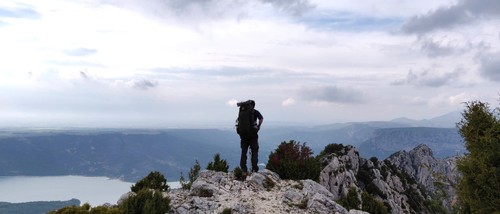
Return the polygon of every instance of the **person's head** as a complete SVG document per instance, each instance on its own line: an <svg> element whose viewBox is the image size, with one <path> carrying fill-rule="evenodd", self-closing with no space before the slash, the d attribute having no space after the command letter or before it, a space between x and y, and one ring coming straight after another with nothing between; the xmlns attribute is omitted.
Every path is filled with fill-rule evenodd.
<svg viewBox="0 0 500 214"><path fill-rule="evenodd" d="M251 107L255 107L255 101L253 100L249 100L250 104L251 105L253 106Z"/></svg>

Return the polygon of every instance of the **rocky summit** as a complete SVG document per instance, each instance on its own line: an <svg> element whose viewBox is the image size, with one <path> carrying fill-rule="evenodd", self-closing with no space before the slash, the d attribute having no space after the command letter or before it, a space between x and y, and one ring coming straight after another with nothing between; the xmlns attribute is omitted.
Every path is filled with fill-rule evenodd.
<svg viewBox="0 0 500 214"><path fill-rule="evenodd" d="M311 180L305 180L297 181L280 179L278 175L271 171L265 169L256 173L252 173L243 181L236 180L232 173L217 172L208 170L202 171L190 190L175 189L167 193L171 200L172 208L173 213L222 213L226 210L231 210L231 213L338 213L342 214L353 213L366 213L358 210L353 210L349 211L334 201L333 194L320 184Z"/></svg>

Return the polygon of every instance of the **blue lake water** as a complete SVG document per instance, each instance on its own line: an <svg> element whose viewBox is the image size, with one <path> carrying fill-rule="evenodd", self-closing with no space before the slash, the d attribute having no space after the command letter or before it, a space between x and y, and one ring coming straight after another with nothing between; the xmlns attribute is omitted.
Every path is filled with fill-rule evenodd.
<svg viewBox="0 0 500 214"><path fill-rule="evenodd" d="M34 201L61 201L69 200L73 198L79 199L82 203L88 203L93 206L97 206L106 203L116 204L119 198L130 190L132 183L130 183L115 179L110 179L106 177L63 176L0 176L0 201L16 203ZM170 188L178 188L179 182L169 182Z"/></svg>

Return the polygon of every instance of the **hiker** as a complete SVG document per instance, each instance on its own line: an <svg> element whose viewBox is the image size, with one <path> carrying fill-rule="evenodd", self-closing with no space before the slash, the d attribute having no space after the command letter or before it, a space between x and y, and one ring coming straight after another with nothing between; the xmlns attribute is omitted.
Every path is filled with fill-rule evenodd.
<svg viewBox="0 0 500 214"><path fill-rule="evenodd" d="M249 146L251 150L251 162L252 166L251 171L256 173L259 169L258 165L258 151L259 147L258 142L258 132L263 122L263 116L259 111L255 109L255 101L251 100L246 101L238 103L239 111L238 119L236 121L236 130L239 135L241 140L240 144L242 149L241 151L240 166L245 175L247 172L247 155Z"/></svg>

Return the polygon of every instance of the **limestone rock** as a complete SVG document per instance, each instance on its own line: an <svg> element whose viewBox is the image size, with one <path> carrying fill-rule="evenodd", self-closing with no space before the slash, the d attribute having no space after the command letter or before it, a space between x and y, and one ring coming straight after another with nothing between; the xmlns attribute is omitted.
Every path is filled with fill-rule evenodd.
<svg viewBox="0 0 500 214"><path fill-rule="evenodd" d="M332 193L328 191L325 187L311 180L296 181L280 179L278 175L271 171L265 169L255 173L250 174L245 181L236 181L231 173L214 172L206 170L200 172L198 179L194 182L191 190L174 189L167 193L171 200L172 209L172 213L220 213L226 209L231 209L232 213L331 213L348 214L348 211L334 201ZM203 192L210 192L211 194L203 195Z"/></svg>
<svg viewBox="0 0 500 214"><path fill-rule="evenodd" d="M417 181L425 183L434 182L428 176L433 173L433 168L425 167L433 164L437 160L432 155L432 151L426 146L417 147L411 154L420 158L417 162L423 166L420 168L414 168L415 158L404 152L393 161L400 164L396 165L385 161L380 161L375 158L365 159L360 157L358 152L353 146L346 146L334 152L325 158L321 160L323 164L328 163L321 172L320 177L320 184L326 187L333 195L334 200L339 200L347 195L349 188L355 188L359 199L362 199L358 196L364 191L370 194L377 200L384 202L393 213L428 213L432 212L428 206L424 201L428 199L426 194L418 188Z"/></svg>
<svg viewBox="0 0 500 214"><path fill-rule="evenodd" d="M419 183L425 187L429 192L436 193L441 193L445 196L442 201L444 206L449 209L451 209L451 207L456 200L456 195L455 186L457 185L459 177L460 176L456 166L457 157L451 157L443 159L438 159L434 157L431 149L427 145L422 144L411 150L409 152L403 151L398 152L390 156L387 160L415 179Z"/></svg>

